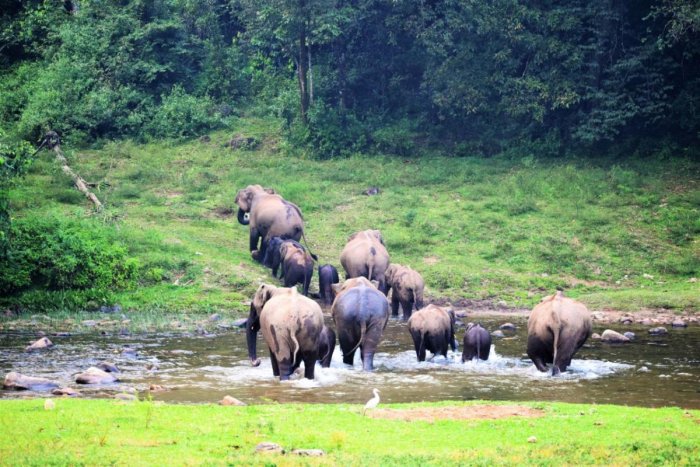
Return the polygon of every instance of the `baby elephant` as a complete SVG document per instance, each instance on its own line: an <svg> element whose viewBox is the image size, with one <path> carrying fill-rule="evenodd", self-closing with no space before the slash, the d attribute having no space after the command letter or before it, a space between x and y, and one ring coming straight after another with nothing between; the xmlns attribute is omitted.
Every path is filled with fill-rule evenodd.
<svg viewBox="0 0 700 467"><path fill-rule="evenodd" d="M332 284L336 284L339 283L339 278L337 269L333 266L329 264L318 266L319 286L319 295L326 305L331 305L333 300Z"/></svg>
<svg viewBox="0 0 700 467"><path fill-rule="evenodd" d="M399 303L403 310L403 320L410 318L414 304L417 311L423 307L423 302L424 282L422 276L417 272L409 267L393 263L388 266L385 273L386 284L388 289L392 289L391 303L392 313L394 317L398 316Z"/></svg>
<svg viewBox="0 0 700 467"><path fill-rule="evenodd" d="M427 349L435 355L440 354L447 358L448 346L451 346L453 352L456 352L456 341L454 337L455 319L453 310L447 310L431 304L415 312L408 321L408 329L413 339L417 357L419 362L425 361Z"/></svg>
<svg viewBox="0 0 700 467"><path fill-rule="evenodd" d="M314 262L312 258L301 245L296 242L290 241L284 241L279 249L281 260L282 272L282 276L284 287L292 287L299 283L303 285L303 295L308 297L309 288L314 268Z"/></svg>
<svg viewBox="0 0 700 467"><path fill-rule="evenodd" d="M320 335L318 357L322 367L326 368L330 367L332 356L334 352L336 343L336 334L332 329L324 325Z"/></svg>
<svg viewBox="0 0 700 467"><path fill-rule="evenodd" d="M479 324L469 323L466 330L463 340L463 345L462 362L470 361L475 357L479 360L488 360L492 340L490 333Z"/></svg>

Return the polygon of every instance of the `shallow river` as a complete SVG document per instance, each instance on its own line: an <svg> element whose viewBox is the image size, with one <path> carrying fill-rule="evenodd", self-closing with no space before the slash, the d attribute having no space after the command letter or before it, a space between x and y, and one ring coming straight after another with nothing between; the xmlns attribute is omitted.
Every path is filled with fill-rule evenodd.
<svg viewBox="0 0 700 467"><path fill-rule="evenodd" d="M46 352L25 353L23 348L35 338L29 334L0 332L0 378L10 371L53 379L64 385L76 386L73 380L75 374L103 360L113 361L121 370L120 383L98 387L80 387L85 396L103 397L131 388L144 393L152 383L170 390L151 394L154 399L175 402L215 402L228 394L249 403L282 402L335 402L362 403L371 397L371 388L378 388L384 402L400 402L485 399L496 400L539 400L655 406L670 405L700 409L700 326L671 330L664 336L650 336L646 327L617 325L618 332L633 331L638 336L634 342L622 345L612 345L590 340L576 355L569 370L560 377L554 378L538 372L525 355L526 335L525 318L479 317L486 329L494 330L507 320L517 325L517 331L504 339L495 339L488 362L461 363L461 350L447 358L437 357L431 362L418 363L405 322L390 320L375 360L376 370L371 373L361 372L358 355L354 369L344 366L337 346L331 368L324 369L317 365L315 381L296 377L282 384L273 377L266 348L259 335L258 351L263 363L255 369L248 362L243 329L209 336L147 335L128 336L85 334L51 338L56 345ZM0 397L20 397L37 393L0 390ZM127 347L136 349L138 354L129 356L121 352ZM460 343L465 329L460 326L457 337ZM605 329L594 325L594 333Z"/></svg>

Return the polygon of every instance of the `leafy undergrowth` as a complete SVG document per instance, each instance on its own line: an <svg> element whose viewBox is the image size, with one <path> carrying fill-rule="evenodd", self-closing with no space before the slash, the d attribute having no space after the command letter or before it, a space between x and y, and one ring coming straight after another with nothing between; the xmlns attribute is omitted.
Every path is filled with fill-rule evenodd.
<svg viewBox="0 0 700 467"><path fill-rule="evenodd" d="M360 406L295 404L228 407L205 405L167 405L150 402L118 403L112 401L55 399L55 410L46 411L43 400L0 401L0 425L4 434L0 439L0 457L5 465L83 465L88 465L235 464L419 465L446 464L630 465L651 464L696 465L700 460L700 412L674 408L652 409L621 406L529 403L524 405L544 411L544 416L535 418L515 417L492 420L459 420L409 421L362 417ZM287 450L286 454L255 454L255 446L261 442L275 442ZM327 455L318 458L298 457L289 452L294 449L322 449ZM472 404L444 402L435 404L389 405L394 408L463 406Z"/></svg>
<svg viewBox="0 0 700 467"><path fill-rule="evenodd" d="M238 189L255 183L274 188L304 210L308 242L321 261L339 266L339 254L349 233L368 228L381 229L393 262L411 265L426 277L428 297L486 299L529 308L558 285L595 308L637 309L647 307L694 311L700 309L699 284L690 280L698 275L700 218L699 162L683 157L618 160L581 158L540 159L528 154L482 158L431 157L407 158L363 155L322 161L287 156L276 120L239 119L233 129L212 134L210 139L175 145L166 142L138 145L127 141L107 143L101 150L73 151L66 147L72 165L86 180L99 183L98 195L107 207L103 213L91 215L91 207L54 165L50 152L42 153L11 198L16 217L52 215L75 218L93 216L115 229L139 264L139 287L115 294L114 301L126 308L206 312L222 311L245 312L246 301L261 281L273 281L268 271L252 261L248 252L248 229L236 223L234 199ZM232 150L223 145L234 135L252 136L262 143L257 148ZM364 196L361 192L374 185L381 190L378 196Z"/></svg>

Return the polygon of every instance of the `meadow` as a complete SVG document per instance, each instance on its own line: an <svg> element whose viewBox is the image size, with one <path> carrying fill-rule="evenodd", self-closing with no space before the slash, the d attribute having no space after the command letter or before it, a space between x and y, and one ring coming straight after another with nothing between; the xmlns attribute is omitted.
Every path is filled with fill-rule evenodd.
<svg viewBox="0 0 700 467"><path fill-rule="evenodd" d="M54 399L55 409L45 411L43 399L19 401L0 401L0 424L7 435L0 437L0 457L6 465L151 465L165 462L181 464L310 465L440 465L448 464L491 465L651 465L655 464L696 465L700 460L699 412L673 408L655 409L619 406L548 403L526 403L518 410L534 413L534 417L519 416L497 419L437 419L430 421L363 417L359 406L340 404L311 405L299 404L224 407L212 405L168 405L148 401L124 403L115 401ZM501 404L445 402L441 403L389 405L392 411L420 410L453 413L470 408L495 413ZM285 449L286 454L255 453L255 446L262 442L273 442ZM295 449L322 449L326 455L320 457L299 457L290 452Z"/></svg>
<svg viewBox="0 0 700 467"><path fill-rule="evenodd" d="M268 270L253 262L248 251L248 228L237 224L234 200L237 190L253 183L273 188L303 209L309 246L323 262L339 266L339 254L349 234L368 228L381 229L393 262L409 265L424 275L429 300L482 301L503 307L528 308L559 286L594 309L635 310L652 308L694 312L700 309L698 286L700 215L700 163L689 156L661 154L653 157L545 158L526 151L487 158L422 150L417 158L362 154L321 161L293 151L284 140L277 119L239 118L227 129L192 141L139 144L126 140L105 143L98 149L80 150L63 146L72 168L96 186L95 192L107 208L97 214L56 165L51 152L41 152L20 184L10 193L14 219L41 217L78 220L97 233L104 231L124 244L138 265L138 286L111 294L112 301L126 310L160 313L245 313L249 298L260 282L273 281ZM24 310L61 309L62 290L36 293L22 303ZM235 135L253 139L256 144L234 150L226 145ZM368 197L361 192L378 186L380 194Z"/></svg>

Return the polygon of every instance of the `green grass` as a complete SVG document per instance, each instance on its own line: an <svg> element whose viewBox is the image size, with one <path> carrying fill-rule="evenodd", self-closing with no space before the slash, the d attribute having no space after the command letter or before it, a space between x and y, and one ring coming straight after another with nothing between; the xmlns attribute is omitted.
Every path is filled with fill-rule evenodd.
<svg viewBox="0 0 700 467"><path fill-rule="evenodd" d="M527 153L521 157L461 158L438 156L408 158L362 155L336 160L320 161L286 155L276 120L240 119L231 130L212 134L210 144L197 141L174 145L166 142L138 145L128 141L107 143L101 150L67 151L73 168L89 181L102 183L97 194L108 208L95 216L116 227L142 265L142 287L117 294L117 302L132 309L185 312L246 311L246 301L261 281L273 281L268 271L251 261L247 246L248 232L230 213L237 190L253 182L272 187L303 209L310 246L323 262L339 265L339 254L349 233L368 228L382 229L393 262L411 265L425 276L428 297L504 300L511 306L530 307L559 285L593 307L630 310L659 307L697 312L700 308L700 284L688 281L700 270L700 163L684 157L619 160L589 158L539 159ZM91 216L91 208L83 198L70 195L70 181L58 173L50 153L44 152L12 196L15 216L41 215L53 211L68 216ZM222 146L234 134L252 135L264 142L254 151L233 151ZM371 185L381 188L380 196L366 197L360 193Z"/></svg>
<svg viewBox="0 0 700 467"><path fill-rule="evenodd" d="M456 464L621 465L658 464L697 465L700 460L699 412L674 408L652 409L621 406L529 403L525 405L542 409L545 415L538 418L515 417L497 420L457 420L411 421L376 419L361 416L359 406L294 404L227 407L208 405L166 405L149 402L119 403L113 401L55 399L56 409L49 411L43 409L44 400L0 401L0 457L5 465L108 465L217 464L433 465ZM264 441L277 443L286 449L323 449L327 456L320 458L301 458L290 455L255 454L254 447ZM466 405L459 403L411 404L423 407ZM410 407L406 405L392 405L396 408ZM536 443L527 442L534 435Z"/></svg>

